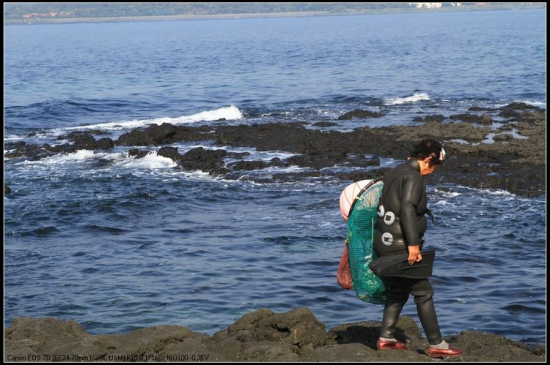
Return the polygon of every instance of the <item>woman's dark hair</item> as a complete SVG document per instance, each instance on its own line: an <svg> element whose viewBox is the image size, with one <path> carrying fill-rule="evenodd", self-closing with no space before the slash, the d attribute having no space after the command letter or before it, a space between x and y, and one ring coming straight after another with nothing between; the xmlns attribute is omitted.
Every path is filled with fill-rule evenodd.
<svg viewBox="0 0 550 365"><path fill-rule="evenodd" d="M429 166L438 165L443 161L445 157L445 153L441 143L433 139L424 139L415 145L412 153L412 157L422 160L428 157L432 157L429 161Z"/></svg>

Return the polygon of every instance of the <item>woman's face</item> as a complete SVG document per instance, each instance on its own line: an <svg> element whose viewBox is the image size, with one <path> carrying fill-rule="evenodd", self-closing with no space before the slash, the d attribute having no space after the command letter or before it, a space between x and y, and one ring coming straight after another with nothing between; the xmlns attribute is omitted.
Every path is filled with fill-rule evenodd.
<svg viewBox="0 0 550 365"><path fill-rule="evenodd" d="M431 165L433 166L428 166L423 172L421 168L421 175L424 176L431 174L434 172L435 172L437 165Z"/></svg>
<svg viewBox="0 0 550 365"><path fill-rule="evenodd" d="M433 173L436 169L438 165L434 164L430 164L431 157L426 157L425 159L421 160L419 160L420 172L421 176L425 176Z"/></svg>

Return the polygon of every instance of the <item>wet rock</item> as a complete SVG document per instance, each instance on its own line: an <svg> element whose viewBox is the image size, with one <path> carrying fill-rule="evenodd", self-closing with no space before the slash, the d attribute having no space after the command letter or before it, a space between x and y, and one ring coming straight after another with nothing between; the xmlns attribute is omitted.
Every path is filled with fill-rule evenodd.
<svg viewBox="0 0 550 365"><path fill-rule="evenodd" d="M371 118L378 118L383 116L384 114L376 112L374 112L366 110L357 109L352 111L344 113L344 114L338 117L338 120L350 120L354 118L362 119Z"/></svg>
<svg viewBox="0 0 550 365"><path fill-rule="evenodd" d="M82 149L91 150L97 149L97 145L96 141L94 137L90 135L80 135L82 136L77 136L74 140L74 148L78 149Z"/></svg>
<svg viewBox="0 0 550 365"><path fill-rule="evenodd" d="M97 139L96 146L97 144L97 149L104 150L108 150L114 148L114 141L110 138L102 138L98 140Z"/></svg>
<svg viewBox="0 0 550 365"><path fill-rule="evenodd" d="M235 171L245 170L249 171L262 169L268 167L269 165L263 161L239 161L237 162L227 166L229 166Z"/></svg>
<svg viewBox="0 0 550 365"><path fill-rule="evenodd" d="M174 147L170 147L165 146L161 148L157 151L157 155L160 156L172 159L174 161L180 161L183 157L182 155L178 153L178 149Z"/></svg>
<svg viewBox="0 0 550 365"><path fill-rule="evenodd" d="M201 170L207 172L218 169L224 167L224 162L223 158L226 157L227 153L225 150L207 150L202 147L198 147L191 150L184 154L179 160L182 167L187 170Z"/></svg>
<svg viewBox="0 0 550 365"><path fill-rule="evenodd" d="M338 126L338 123L332 122L317 122L312 124L314 125L312 126L319 127L331 127Z"/></svg>
<svg viewBox="0 0 550 365"><path fill-rule="evenodd" d="M147 131L133 130L128 133L126 133L120 136L117 141L117 144L123 146L143 146L154 145L155 143L152 137L148 135Z"/></svg>
<svg viewBox="0 0 550 365"><path fill-rule="evenodd" d="M459 114L457 115L452 115L451 114L450 119L455 120L457 119L466 122L470 123L487 124L491 124L493 120L489 115L485 114L481 115L481 116L469 114Z"/></svg>
<svg viewBox="0 0 550 365"><path fill-rule="evenodd" d="M494 141L508 141L513 140L513 136L510 134L503 133L499 134L496 134L493 138Z"/></svg>
<svg viewBox="0 0 550 365"><path fill-rule="evenodd" d="M149 151L140 150L136 148L133 148L128 151L128 155L129 157L133 157L137 159L142 158L146 156L151 152Z"/></svg>
<svg viewBox="0 0 550 365"><path fill-rule="evenodd" d="M440 114L435 114L437 115L431 115L427 116L424 118L425 122L442 122L445 118L444 116Z"/></svg>

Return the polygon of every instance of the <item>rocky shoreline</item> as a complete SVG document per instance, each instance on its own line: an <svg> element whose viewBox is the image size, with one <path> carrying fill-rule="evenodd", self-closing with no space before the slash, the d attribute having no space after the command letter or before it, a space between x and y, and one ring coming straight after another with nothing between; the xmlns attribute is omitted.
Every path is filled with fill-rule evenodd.
<svg viewBox="0 0 550 365"><path fill-rule="evenodd" d="M366 110L351 111L330 122L308 123L304 122L239 125L178 126L166 123L133 130L114 140L104 131L75 132L57 139L73 142L54 146L48 144L34 145L18 142L5 143L5 158L36 160L62 153L71 153L80 150L109 150L117 146L129 146L128 155L140 159L156 149L158 155L170 158L182 169L192 171L201 170L213 176L228 179L249 179L263 183L292 181L315 177L327 177L350 181L356 181L381 176L387 171L380 167L380 157L405 159L413 144L423 138L431 137L444 142L448 158L437 173L426 177L428 185L451 183L474 188L506 190L519 196L536 197L546 194L546 110L523 103L513 103L498 109L471 108L471 113L454 115L447 118L439 114L419 116L413 120L419 125L369 128L369 121L384 115ZM244 159L249 153L234 153L226 151L225 146L255 148L259 151L283 151L296 154L288 159L273 158L269 161L251 161ZM258 171L273 166L285 167L296 166L303 168L300 173L273 173L256 176L246 173L252 170ZM202 142L213 141L213 148L197 147L181 155L171 144L179 142ZM365 125L346 133L328 129L335 126L344 126L351 119L365 121ZM358 168L353 172L335 172L329 169L335 166Z"/></svg>
<svg viewBox="0 0 550 365"><path fill-rule="evenodd" d="M185 327L173 325L164 325L136 330L126 334L110 334L90 335L78 322L53 318L40 318L20 317L13 320L11 327L5 328L5 339L4 362L216 362L428 362L433 361L468 362L546 362L545 346L531 348L502 336L483 332L467 331L443 337L449 342L465 350L461 356L450 358L431 358L426 355L427 343L414 319L404 316L399 319L396 338L407 342L409 349L405 351L391 350L376 351L376 343L380 329L380 323L374 321L343 324L327 330L308 308L302 307L283 313L276 313L269 309L262 309L246 314L227 328L210 336L192 331Z"/></svg>

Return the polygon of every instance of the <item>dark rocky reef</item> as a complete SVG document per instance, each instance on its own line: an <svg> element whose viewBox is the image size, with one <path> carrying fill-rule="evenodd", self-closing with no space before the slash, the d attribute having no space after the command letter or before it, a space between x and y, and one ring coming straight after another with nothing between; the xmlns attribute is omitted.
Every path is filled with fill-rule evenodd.
<svg viewBox="0 0 550 365"><path fill-rule="evenodd" d="M267 177L246 176L267 183L323 176L355 181L385 174L385 170L379 167L379 158L386 157L404 160L414 144L422 138L431 137L444 142L448 159L436 173L427 177L428 184L451 183L477 188L506 190L520 196L540 196L546 193L546 118L544 109L522 103L513 103L502 108L491 110L472 108L471 113L452 115L448 118L438 114L415 118L416 126L368 127L368 118L381 117L379 113L357 110L344 114L337 122L328 124L316 123L317 129L308 128L306 123L276 123L247 125L177 126L166 123L132 131L122 135L114 141L106 137L97 140L92 136L101 132L95 131L59 137L72 140L72 144L35 146L21 142L5 144L5 158L23 158L35 160L61 153L69 153L81 149L94 149L107 150L117 146L133 146L128 155L139 158L156 149L159 155L173 159L180 168L187 170L201 170L213 176L222 176L227 179L241 178L244 171L257 170L272 166L297 166L310 168L295 174L271 174ZM262 151L286 151L295 155L283 160L276 157L270 161L244 161L245 154L230 153L214 146L249 147ZM323 130L324 126L345 125L347 119L364 119L366 125L349 132ZM214 148L196 148L181 154L171 144L178 142L201 142L213 142ZM369 167L369 169L356 169L352 172L337 172L324 169L333 166L352 167Z"/></svg>

